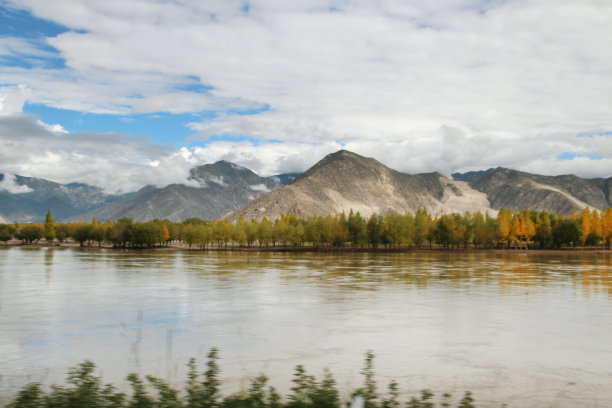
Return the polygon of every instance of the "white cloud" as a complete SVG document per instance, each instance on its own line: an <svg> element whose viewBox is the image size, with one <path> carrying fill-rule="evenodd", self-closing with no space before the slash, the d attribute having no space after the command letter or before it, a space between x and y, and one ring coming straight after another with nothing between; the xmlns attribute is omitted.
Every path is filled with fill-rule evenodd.
<svg viewBox="0 0 612 408"><path fill-rule="evenodd" d="M47 124L41 121L42 120L36 120L37 124L49 131L55 133L69 133L59 124L52 124L54 125Z"/></svg>
<svg viewBox="0 0 612 408"><path fill-rule="evenodd" d="M30 89L23 85L17 86L4 86L0 87L0 116L6 116L21 113L25 103L31 94L31 89Z"/></svg>
<svg viewBox="0 0 612 408"><path fill-rule="evenodd" d="M262 183L263 184L252 185L251 184L250 189L254 191L265 192L269 192L270 190L266 185Z"/></svg>
<svg viewBox="0 0 612 408"><path fill-rule="evenodd" d="M16 176L13 174L5 174L0 182L0 190L3 190L13 194L28 193L34 190L25 184L21 185L17 183Z"/></svg>
<svg viewBox="0 0 612 408"><path fill-rule="evenodd" d="M157 146L144 138L131 138L116 134L71 133L53 132L48 126L41 124L31 115L17 115L0 117L0 161L4 171L21 175L43 178L62 183L78 181L105 188L109 192L128 192L136 190L147 184L163 186L172 183L186 181L193 163L185 159L181 151L176 151L165 146Z"/></svg>
<svg viewBox="0 0 612 408"><path fill-rule="evenodd" d="M211 182L217 184L221 186L225 186L226 184L222 176L217 177L217 176L210 175L206 177L205 182L207 183Z"/></svg>

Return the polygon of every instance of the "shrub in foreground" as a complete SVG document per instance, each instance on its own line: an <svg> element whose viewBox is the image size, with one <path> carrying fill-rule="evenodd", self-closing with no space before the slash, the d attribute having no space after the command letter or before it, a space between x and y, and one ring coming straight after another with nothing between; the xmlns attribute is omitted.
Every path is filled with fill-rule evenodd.
<svg viewBox="0 0 612 408"><path fill-rule="evenodd" d="M300 365L296 367L292 381L293 385L285 402L273 386L268 385L268 378L262 374L251 380L248 388L224 398L220 391L218 352L214 347L207 355L206 371L199 374L195 359L189 360L187 379L183 390L174 389L165 380L146 375L146 382L136 374L129 374L126 378L130 385L131 392L127 394L120 392L111 384L104 385L99 377L94 375L95 366L91 361L86 361L68 370L67 386L52 385L48 391L44 391L40 383L31 383L22 388L12 403L6 408L316 408L339 408L344 406L354 408L398 408L402 405L399 400L399 385L393 380L388 387L388 393L382 397L378 394L373 368L374 356L372 352L367 353L363 371L364 385L351 394L351 401L343 402L338 391L333 376L326 370L323 378L320 382ZM435 408L434 395L430 390L423 390L420 396L411 398L404 405L409 408ZM474 408L471 392L466 392L463 398L458 403L457 408ZM439 407L451 407L451 396L444 393Z"/></svg>

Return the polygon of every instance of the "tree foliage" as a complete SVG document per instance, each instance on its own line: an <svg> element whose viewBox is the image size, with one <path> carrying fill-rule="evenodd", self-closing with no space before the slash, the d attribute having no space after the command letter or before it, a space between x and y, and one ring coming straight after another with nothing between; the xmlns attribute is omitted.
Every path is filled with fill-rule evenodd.
<svg viewBox="0 0 612 408"><path fill-rule="evenodd" d="M117 247L146 248L167 245L172 242L183 243L192 249L269 247L327 249L385 248L389 250L413 248L541 248L587 246L610 246L612 239L612 209L593 210L587 209L570 217L530 210L516 211L501 209L495 218L487 213L449 213L434 217L422 208L414 214L372 214L366 219L358 212L342 213L335 215L299 217L294 214L284 214L273 222L264 217L261 221L240 219L234 224L225 219L209 221L191 217L182 223L159 220L136 222L129 218L122 218L113 222L107 221L101 224L97 221L62 224L55 223L50 213L45 224L0 225L0 241L8 242L13 236L27 243L34 243L44 236L51 237L51 232L61 243L69 238L83 245L109 243Z"/></svg>

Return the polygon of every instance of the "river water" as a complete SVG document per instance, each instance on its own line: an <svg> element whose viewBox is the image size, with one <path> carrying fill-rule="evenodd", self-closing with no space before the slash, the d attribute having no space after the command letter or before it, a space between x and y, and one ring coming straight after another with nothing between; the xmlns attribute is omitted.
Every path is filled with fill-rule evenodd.
<svg viewBox="0 0 612 408"><path fill-rule="evenodd" d="M429 388L438 396L447 391L458 399L466 389L473 392L478 406L541 407L612 407L612 256L608 253L438 253L351 253L337 254L150 251L126 251L103 249L1 248L0 253L0 393L6 402L25 382L63 383L67 367L89 359L95 362L104 381L121 385L127 373L153 374L181 386L189 357L198 357L202 371L206 353L212 346L220 349L222 375L226 395L245 386L244 380L265 372L275 387L287 391L295 365L303 364L309 372L321 378L325 366L330 369L344 395L362 384L360 372L366 350L375 352L375 373L381 390L392 379L397 380L404 396L417 394L421 389Z"/></svg>

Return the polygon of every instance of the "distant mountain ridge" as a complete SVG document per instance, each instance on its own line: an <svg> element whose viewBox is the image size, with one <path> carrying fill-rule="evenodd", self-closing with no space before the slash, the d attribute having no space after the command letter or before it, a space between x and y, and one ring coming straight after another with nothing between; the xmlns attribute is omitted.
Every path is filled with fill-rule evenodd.
<svg viewBox="0 0 612 408"><path fill-rule="evenodd" d="M473 171L462 173L457 172L450 175L455 180L461 181L472 182L479 180L488 174L496 170L495 168L490 168L486 170Z"/></svg>
<svg viewBox="0 0 612 408"><path fill-rule="evenodd" d="M541 211L555 212L561 214L570 214L573 209L581 210L586 207L594 208L599 210L612 205L612 177L608 178L585 179L572 175L548 176L533 174L499 167L470 184L473 188L486 194L494 209L506 208L513 209L520 209L529 208Z"/></svg>
<svg viewBox="0 0 612 408"><path fill-rule="evenodd" d="M213 164L207 164L193 168L185 184L172 184L162 188L151 186L147 186L127 197L87 213L73 217L72 220L80 219L87 222L93 219L102 220L116 220L123 217L129 217L136 221L143 221L155 219L167 219L171 221L179 222L191 217L206 219L220 218L229 212L239 208L258 197L281 186L278 178L272 177L261 177L246 168L230 162L221 160Z"/></svg>
<svg viewBox="0 0 612 408"><path fill-rule="evenodd" d="M62 220L71 216L88 211L121 199L120 195L108 195L100 188L81 183L60 184L55 182L39 178L0 174L0 222L42 222L49 209L57 220ZM14 190L12 193L7 188Z"/></svg>

